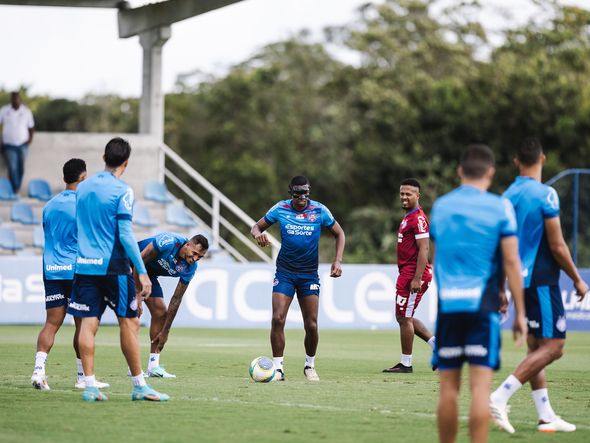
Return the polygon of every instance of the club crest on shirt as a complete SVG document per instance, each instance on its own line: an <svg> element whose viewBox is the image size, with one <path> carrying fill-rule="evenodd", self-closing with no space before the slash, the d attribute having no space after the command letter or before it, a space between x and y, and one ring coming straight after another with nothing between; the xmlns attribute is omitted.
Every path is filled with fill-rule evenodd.
<svg viewBox="0 0 590 443"><path fill-rule="evenodd" d="M557 330L561 332L565 332L566 330L566 318L563 316L559 316L555 326Z"/></svg>
<svg viewBox="0 0 590 443"><path fill-rule="evenodd" d="M404 229L407 225L407 219L404 218L401 223L400 228L400 229Z"/></svg>
<svg viewBox="0 0 590 443"><path fill-rule="evenodd" d="M175 268L178 273L179 271L179 273L184 271L185 269L185 267L183 263L178 263L180 264L177 264Z"/></svg>

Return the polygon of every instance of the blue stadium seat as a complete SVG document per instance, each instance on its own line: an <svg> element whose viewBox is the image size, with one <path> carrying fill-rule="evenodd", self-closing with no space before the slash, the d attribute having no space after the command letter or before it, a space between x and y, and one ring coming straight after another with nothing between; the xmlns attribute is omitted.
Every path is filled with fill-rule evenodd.
<svg viewBox="0 0 590 443"><path fill-rule="evenodd" d="M167 206L166 211L166 221L167 223L182 227L193 227L197 225L196 221L190 215L184 205L180 204L175 204Z"/></svg>
<svg viewBox="0 0 590 443"><path fill-rule="evenodd" d="M33 198L43 201L47 201L51 199L52 195L51 189L49 184L46 180L40 179L34 179L29 182L28 189L28 197Z"/></svg>
<svg viewBox="0 0 590 443"><path fill-rule="evenodd" d="M7 178L0 178L0 200L16 200L18 199L17 195L13 192L12 186L10 182Z"/></svg>
<svg viewBox="0 0 590 443"><path fill-rule="evenodd" d="M155 201L161 203L170 203L174 201L174 200L170 193L169 193L165 184L157 181L149 181L144 184L144 199Z"/></svg>
<svg viewBox="0 0 590 443"><path fill-rule="evenodd" d="M141 205L142 204L135 203L133 210L133 222L139 226L148 227L153 227L159 224L157 220L151 216L150 212L146 207Z"/></svg>
<svg viewBox="0 0 590 443"><path fill-rule="evenodd" d="M33 236L33 247L44 249L44 231L42 226L36 226L34 227Z"/></svg>
<svg viewBox="0 0 590 443"><path fill-rule="evenodd" d="M14 222L18 222L23 224L32 225L38 224L41 222L35 218L31 205L26 203L17 203L19 202L13 204L11 211L11 220Z"/></svg>
<svg viewBox="0 0 590 443"><path fill-rule="evenodd" d="M13 251L20 250L24 248L24 246L16 240L16 235L14 230L10 228L0 228L0 249L9 250Z"/></svg>

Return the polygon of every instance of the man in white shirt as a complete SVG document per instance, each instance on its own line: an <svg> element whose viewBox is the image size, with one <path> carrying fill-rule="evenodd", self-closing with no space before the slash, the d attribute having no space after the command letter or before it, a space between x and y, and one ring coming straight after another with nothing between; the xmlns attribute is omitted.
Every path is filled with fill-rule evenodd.
<svg viewBox="0 0 590 443"><path fill-rule="evenodd" d="M15 193L19 191L24 173L24 165L29 145L32 141L34 132L34 122L33 115L29 108L23 105L19 92L11 92L11 103L0 108L0 123L3 127L2 134L2 151L6 162L11 184Z"/></svg>

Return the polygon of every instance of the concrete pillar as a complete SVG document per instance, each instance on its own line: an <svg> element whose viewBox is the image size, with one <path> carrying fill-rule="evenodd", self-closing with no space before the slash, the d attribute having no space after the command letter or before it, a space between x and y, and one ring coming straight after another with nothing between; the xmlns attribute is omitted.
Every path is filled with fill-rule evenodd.
<svg viewBox="0 0 590 443"><path fill-rule="evenodd" d="M164 133L164 96L162 92L162 47L171 36L171 26L162 26L139 34L140 39L140 43L143 49L142 86L142 94L140 102L139 132L154 135L158 141L163 141Z"/></svg>

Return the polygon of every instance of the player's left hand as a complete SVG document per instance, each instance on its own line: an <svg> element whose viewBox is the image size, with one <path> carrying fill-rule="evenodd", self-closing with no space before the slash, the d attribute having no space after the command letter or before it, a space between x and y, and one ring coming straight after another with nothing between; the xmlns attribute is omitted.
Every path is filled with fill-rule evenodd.
<svg viewBox="0 0 590 443"><path fill-rule="evenodd" d="M410 284L410 292L413 293L418 293L421 291L422 283L422 282L419 276L413 278Z"/></svg>
<svg viewBox="0 0 590 443"><path fill-rule="evenodd" d="M341 262L337 260L336 260L332 263L331 268L330 276L336 278L341 276L342 275L342 271Z"/></svg>
<svg viewBox="0 0 590 443"><path fill-rule="evenodd" d="M139 296L136 296L137 304L137 317L140 318L143 312L143 298Z"/></svg>

